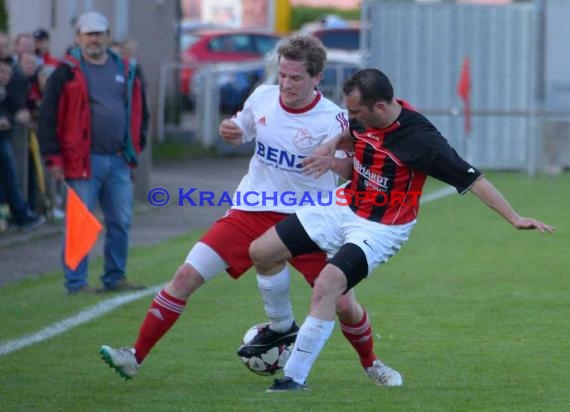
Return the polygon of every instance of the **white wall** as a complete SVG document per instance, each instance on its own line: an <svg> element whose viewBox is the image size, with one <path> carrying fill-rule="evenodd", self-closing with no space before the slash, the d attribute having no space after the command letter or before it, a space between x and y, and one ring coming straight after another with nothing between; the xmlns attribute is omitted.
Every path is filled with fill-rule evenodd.
<svg viewBox="0 0 570 412"><path fill-rule="evenodd" d="M570 42L570 2L567 0L548 0L547 4L546 23L546 65L545 69L546 87L546 104L548 108L559 111L570 111L570 53L568 49Z"/></svg>
<svg viewBox="0 0 570 412"><path fill-rule="evenodd" d="M40 27L50 32L52 53L57 57L62 56L67 48L73 44L75 35L74 25L78 17L86 11L99 11L109 19L112 37L119 34L123 37L116 39L123 41L129 29L129 8L132 0L8 0L6 3L9 16L9 34L13 37L22 32L32 32ZM136 4L149 8L161 0L136 0Z"/></svg>
<svg viewBox="0 0 570 412"><path fill-rule="evenodd" d="M50 33L52 53L57 56L62 55L67 47L73 39L73 32L69 19L66 15L67 7L60 7L52 20L52 4L53 0L8 0L6 3L9 16L9 33L12 38L23 32L32 32L39 28L43 28ZM56 3L67 3L71 2L75 3L75 0L60 0Z"/></svg>

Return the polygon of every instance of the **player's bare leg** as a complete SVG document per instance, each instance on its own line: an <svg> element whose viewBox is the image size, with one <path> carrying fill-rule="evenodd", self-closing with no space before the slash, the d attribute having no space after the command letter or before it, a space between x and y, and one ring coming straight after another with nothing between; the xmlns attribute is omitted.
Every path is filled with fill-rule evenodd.
<svg viewBox="0 0 570 412"><path fill-rule="evenodd" d="M132 348L120 348L116 349L106 345L101 346L100 352L101 358L127 380L135 377L142 362L154 346L167 332L175 323L185 308L186 302L190 295L205 283L204 278L189 263L184 263L177 270L173 278L162 291L156 295L141 325L138 337Z"/></svg>

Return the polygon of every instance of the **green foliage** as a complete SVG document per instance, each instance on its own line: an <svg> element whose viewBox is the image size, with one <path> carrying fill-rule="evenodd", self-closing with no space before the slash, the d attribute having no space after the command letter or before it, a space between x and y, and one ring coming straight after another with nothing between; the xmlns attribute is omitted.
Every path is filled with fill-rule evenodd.
<svg viewBox="0 0 570 412"><path fill-rule="evenodd" d="M317 21L322 17L329 14L334 14L342 17L348 20L360 20L360 9L342 10L330 7L324 8L319 8L304 6L297 6L292 8L291 21L291 31L299 30L301 26L306 23Z"/></svg>
<svg viewBox="0 0 570 412"><path fill-rule="evenodd" d="M6 0L0 0L0 32L6 32L7 34L9 27L9 18L6 4Z"/></svg>
<svg viewBox="0 0 570 412"><path fill-rule="evenodd" d="M324 349L309 378L310 391L303 393L266 394L271 379L251 374L234 354L244 333L251 325L265 320L253 270L236 282L223 273L193 295L184 314L148 357L135 380L124 382L97 357L100 344L131 345L152 298L151 294L53 338L0 357L0 401L2 411L326 411L514 411L518 412L567 411L570 404L568 341L570 330L568 319L570 219L569 196L570 174L532 179L517 173L492 173L486 174L524 215L532 215L558 226L558 233L547 235L532 231L516 231L471 195L448 197L423 205L418 224L409 241L397 255L355 288L359 300L367 309L374 329L375 347L380 357L404 375L403 388L379 388L370 383L362 371L356 357L337 327ZM38 330L115 296L64 296L60 271L0 288L0 344ZM133 281L155 286L167 282L201 233L196 233L155 246L131 250L128 275ZM301 323L307 313L310 290L300 276L292 276L291 294L297 320ZM102 259L91 261L91 282L96 285ZM438 182L429 181L426 194L442 187Z"/></svg>

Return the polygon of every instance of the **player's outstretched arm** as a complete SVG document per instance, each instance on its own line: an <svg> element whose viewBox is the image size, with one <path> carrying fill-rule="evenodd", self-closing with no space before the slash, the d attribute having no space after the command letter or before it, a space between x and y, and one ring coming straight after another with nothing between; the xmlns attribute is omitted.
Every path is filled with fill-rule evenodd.
<svg viewBox="0 0 570 412"><path fill-rule="evenodd" d="M516 212L496 187L483 177L481 177L471 186L470 191L478 197L478 198L504 218L516 228L519 229L535 229L541 232L552 233L555 229L555 227L535 219L521 216Z"/></svg>

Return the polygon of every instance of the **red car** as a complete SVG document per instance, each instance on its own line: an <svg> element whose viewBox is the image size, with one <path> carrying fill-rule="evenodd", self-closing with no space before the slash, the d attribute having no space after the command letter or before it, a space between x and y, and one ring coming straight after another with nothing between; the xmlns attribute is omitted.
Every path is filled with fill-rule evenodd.
<svg viewBox="0 0 570 412"><path fill-rule="evenodd" d="M184 35L184 41L185 49L181 51L181 62L193 66L182 69L181 74L181 91L184 95L189 96L191 81L197 65L205 63L224 63L259 59L274 48L280 39L278 34L255 31L226 29L222 30L200 30Z"/></svg>

